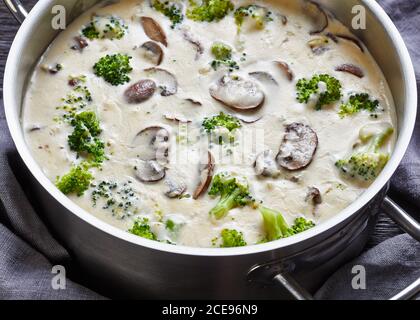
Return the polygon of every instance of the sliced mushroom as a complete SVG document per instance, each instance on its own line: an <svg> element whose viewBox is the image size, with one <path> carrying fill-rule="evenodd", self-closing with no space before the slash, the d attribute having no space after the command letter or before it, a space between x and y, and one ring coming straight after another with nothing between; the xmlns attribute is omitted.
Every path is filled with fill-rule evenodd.
<svg viewBox="0 0 420 320"><path fill-rule="evenodd" d="M279 172L279 171L276 164L272 150L265 150L265 151L261 153L258 155L254 164L254 167L257 175L260 175L266 177L272 177L276 176Z"/></svg>
<svg viewBox="0 0 420 320"><path fill-rule="evenodd" d="M178 89L178 84L176 79L174 75L168 71L160 68L149 68L144 70L149 77L153 78L156 82L161 91L160 94L163 96L170 96L176 94Z"/></svg>
<svg viewBox="0 0 420 320"><path fill-rule="evenodd" d="M280 15L281 20L283 25L287 25L288 21L288 20L287 16L283 15Z"/></svg>
<svg viewBox="0 0 420 320"><path fill-rule="evenodd" d="M153 182L157 182L161 180L166 176L166 172L164 167L159 164L156 160L139 160L137 166L136 164L135 170L136 176L140 181L148 183Z"/></svg>
<svg viewBox="0 0 420 320"><path fill-rule="evenodd" d="M50 73L51 74L56 74L60 71L62 70L63 66L60 64L58 63L53 66L44 64L42 66L41 64L41 69L45 71Z"/></svg>
<svg viewBox="0 0 420 320"><path fill-rule="evenodd" d="M278 83L271 74L267 73L269 72L255 71L257 72L253 72L249 73L250 76L263 83L266 83L274 85L278 85Z"/></svg>
<svg viewBox="0 0 420 320"><path fill-rule="evenodd" d="M279 61L275 61L275 64L284 72L286 76L289 81L293 81L294 77L294 75L288 64L285 62Z"/></svg>
<svg viewBox="0 0 420 320"><path fill-rule="evenodd" d="M173 177L169 178L168 177L165 181L167 188L165 192L165 195L170 198L177 198L184 194L187 189L186 183L182 181Z"/></svg>
<svg viewBox="0 0 420 320"><path fill-rule="evenodd" d="M168 162L169 144L169 140L170 136L169 132L165 128L158 126L152 126L144 129L139 132L134 139L132 144L136 149L137 155L139 159L146 160L158 160L160 164L164 164Z"/></svg>
<svg viewBox="0 0 420 320"><path fill-rule="evenodd" d="M140 19L142 25L145 33L150 39L161 43L165 46L167 47L167 39L165 34L161 26L152 18L143 16Z"/></svg>
<svg viewBox="0 0 420 320"><path fill-rule="evenodd" d="M185 100L196 106L202 106L202 103L199 101L189 98L185 99Z"/></svg>
<svg viewBox="0 0 420 320"><path fill-rule="evenodd" d="M210 93L213 98L232 108L243 110L255 109L262 105L265 99L265 95L264 93L255 82L236 76L224 76L218 81L210 86Z"/></svg>
<svg viewBox="0 0 420 320"><path fill-rule="evenodd" d="M164 53L161 47L156 43L152 41L148 41L143 44L140 46L141 53L145 59L146 59L151 63L155 65L160 65L163 59L164 55Z"/></svg>
<svg viewBox="0 0 420 320"><path fill-rule="evenodd" d="M153 96L156 89L156 85L154 81L147 79L146 80L142 80L129 87L125 92L125 97L128 103L133 103L131 104L138 103L136 104L141 103L147 100Z"/></svg>
<svg viewBox="0 0 420 320"><path fill-rule="evenodd" d="M292 123L286 127L286 132L278 154L276 158L278 164L287 170L294 171L302 169L308 166L312 161L318 145L318 138L316 133L308 126L301 123Z"/></svg>
<svg viewBox="0 0 420 320"><path fill-rule="evenodd" d="M263 115L259 114L249 114L245 113L243 114L239 114L235 115L238 119L244 123L249 124L255 123L263 118Z"/></svg>
<svg viewBox="0 0 420 320"><path fill-rule="evenodd" d="M328 16L324 9L317 3L313 1L309 0L305 0L303 10L310 18L312 20L313 28L310 32L311 35L316 34L322 33L328 26L329 25L329 21Z"/></svg>
<svg viewBox="0 0 420 320"><path fill-rule="evenodd" d="M324 36L320 36L318 37L317 37L308 41L308 45L311 49L314 54L319 55L329 50L330 50L328 37Z"/></svg>
<svg viewBox="0 0 420 320"><path fill-rule="evenodd" d="M363 52L365 51L365 50L361 42L356 38L349 35L341 34L335 34L333 35L337 38L346 40L352 42Z"/></svg>
<svg viewBox="0 0 420 320"><path fill-rule="evenodd" d="M351 64L343 64L339 66L334 70L341 72L346 72L352 74L357 77L362 78L364 77L364 73L362 70L362 69L355 65Z"/></svg>
<svg viewBox="0 0 420 320"><path fill-rule="evenodd" d="M208 152L205 160L204 163L200 164L200 181L193 195L193 199L198 199L202 194L206 192L212 180L215 166L215 160L211 152Z"/></svg>
<svg viewBox="0 0 420 320"><path fill-rule="evenodd" d="M199 40L198 40L186 30L184 30L183 35L184 39L187 41L193 46L196 51L196 56L195 58L197 61L204 52L204 48Z"/></svg>
<svg viewBox="0 0 420 320"><path fill-rule="evenodd" d="M309 187L308 190L305 200L305 201L310 202L314 205L317 205L322 203L322 197L320 192L318 188L314 187Z"/></svg>
<svg viewBox="0 0 420 320"><path fill-rule="evenodd" d="M82 51L83 49L89 45L86 39L80 36L75 36L77 37L74 37L75 44L70 48L73 50Z"/></svg>

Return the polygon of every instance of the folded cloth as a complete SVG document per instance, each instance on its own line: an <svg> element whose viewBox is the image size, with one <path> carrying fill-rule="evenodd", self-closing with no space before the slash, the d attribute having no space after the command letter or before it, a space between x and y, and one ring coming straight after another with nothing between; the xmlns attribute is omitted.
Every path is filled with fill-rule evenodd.
<svg viewBox="0 0 420 320"><path fill-rule="evenodd" d="M51 235L37 214L22 187L18 180L24 179L21 168L16 165L18 157L12 143L4 117L4 111L0 100L0 299L103 299L100 295L70 280L66 281L66 290L54 290L53 284L56 274L52 273L53 266L62 265L71 272L72 262L70 255ZM395 233L395 226L390 229L388 222L382 221L376 229L380 231L371 238L370 245L380 243L340 269L323 285L315 296L320 299L387 299L420 277L420 245L406 234L382 241ZM391 188L392 197L413 213L420 213L420 120L417 119L416 131L408 153L392 181ZM411 52L418 79L420 78L420 0L383 0L379 2L391 16L402 33ZM364 266L366 273L366 290L356 290L351 286L354 275L351 271L355 265ZM5 55L2 49L0 59ZM0 11L0 15L7 13Z"/></svg>

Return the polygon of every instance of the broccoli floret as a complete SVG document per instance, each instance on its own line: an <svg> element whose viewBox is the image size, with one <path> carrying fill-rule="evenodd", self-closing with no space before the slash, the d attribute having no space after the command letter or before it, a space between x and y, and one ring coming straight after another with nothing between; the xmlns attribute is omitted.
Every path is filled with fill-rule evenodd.
<svg viewBox="0 0 420 320"><path fill-rule="evenodd" d="M247 244L243 237L243 233L236 230L227 229L223 229L221 233L222 243L219 247L226 248L237 247L246 246Z"/></svg>
<svg viewBox="0 0 420 320"><path fill-rule="evenodd" d="M204 128L208 133L212 132L215 128L220 127L224 127L230 131L232 131L238 128L242 127L240 120L230 115L228 115L222 112L220 112L220 114L211 118L205 118L202 125Z"/></svg>
<svg viewBox="0 0 420 320"><path fill-rule="evenodd" d="M96 28L93 22L92 22L82 30L82 34L87 38L90 40L98 39L99 37L99 33Z"/></svg>
<svg viewBox="0 0 420 320"><path fill-rule="evenodd" d="M229 0L202 0L199 6L194 0L190 0L190 6L187 10L186 14L188 18L197 21L208 21L206 22L218 21L224 18L228 13L234 9L233 3Z"/></svg>
<svg viewBox="0 0 420 320"><path fill-rule="evenodd" d="M295 219L294 225L290 228L281 213L272 209L261 206L260 205L259 209L263 217L265 231L266 233L266 241L272 241L277 240L283 238L289 237L307 230L315 226L313 222L306 219L302 217Z"/></svg>
<svg viewBox="0 0 420 320"><path fill-rule="evenodd" d="M172 28L176 27L175 26L183 21L184 17L182 13L182 9L179 4L175 3L171 3L167 1L163 2L162 2L158 0L152 0L151 3L152 7L157 11L160 12L170 19L172 23L171 29Z"/></svg>
<svg viewBox="0 0 420 320"><path fill-rule="evenodd" d="M117 18L112 16L106 17L94 17L92 21L81 31L83 35L87 38L91 40L98 39L103 39L107 38L112 40L115 39L121 39L125 34L128 27L123 24L121 20Z"/></svg>
<svg viewBox="0 0 420 320"><path fill-rule="evenodd" d="M389 153L385 153L380 150L390 136L393 134L394 130L392 127L388 127L378 134L370 134L366 135L360 134L361 145L359 145L353 153L346 159L340 160L335 163L336 167L340 169L342 173L349 177L364 181L372 181L379 175L389 160Z"/></svg>
<svg viewBox="0 0 420 320"><path fill-rule="evenodd" d="M115 54L113 55L107 55L103 57L95 64L93 68L96 75L103 78L112 85L117 86L125 83L131 81L127 74L133 70L130 64L130 60L133 57L123 54Z"/></svg>
<svg viewBox="0 0 420 320"><path fill-rule="evenodd" d="M295 219L294 224L291 228L288 229L288 231L290 235L294 235L305 231L309 229L314 227L315 225L313 221L307 220L304 218L300 217L300 218Z"/></svg>
<svg viewBox="0 0 420 320"><path fill-rule="evenodd" d="M232 48L227 45L224 44L219 42L217 42L213 44L211 48L211 52L217 60L227 60L231 59L232 55Z"/></svg>
<svg viewBox="0 0 420 320"><path fill-rule="evenodd" d="M82 165L74 166L70 171L70 172L60 178L57 178L56 186L62 193L66 194L75 194L79 197L83 195L86 190L88 190L90 185L94 178L92 174L88 170L88 166L81 164Z"/></svg>
<svg viewBox="0 0 420 320"><path fill-rule="evenodd" d="M222 112L218 115L210 118L205 118L202 124L203 128L205 129L207 133L216 133L215 128L223 128L227 129L226 133L227 137L223 137L226 135L220 134L217 138L219 144L223 144L224 140L229 140L230 143L233 143L236 137L231 133L235 130L242 127L241 122L236 118L230 115L226 114Z"/></svg>
<svg viewBox="0 0 420 320"><path fill-rule="evenodd" d="M151 230L151 228L149 224L149 219L145 218L141 218L143 219L137 219L134 223L133 227L127 231L129 232L140 237L146 238L146 239L158 241L156 236Z"/></svg>
<svg viewBox="0 0 420 320"><path fill-rule="evenodd" d="M102 163L105 159L105 154L104 150L105 146L102 140L98 138L102 131L100 128L98 120L95 113L91 111L85 111L78 114L71 120L71 124L74 129L72 134L68 136L68 142L71 150L83 154L85 153L92 158L95 163Z"/></svg>
<svg viewBox="0 0 420 320"><path fill-rule="evenodd" d="M335 78L327 74L322 74L313 76L310 80L304 78L299 80L296 85L297 93L297 100L301 103L308 103L311 95L320 93L315 108L317 110L321 110L323 106L328 105L341 99L341 83ZM320 89L319 84L323 83L326 87L323 92L319 93Z"/></svg>
<svg viewBox="0 0 420 320"><path fill-rule="evenodd" d="M350 96L348 102L341 105L339 113L339 117L343 118L349 115L352 115L361 111L364 110L368 111L372 113L376 111L379 105L379 100L370 100L369 94L365 93L360 94L355 94Z"/></svg>
<svg viewBox="0 0 420 320"><path fill-rule="evenodd" d="M229 175L225 173L221 173L216 175L213 179L212 185L208 195L215 197L220 196L220 199L216 206L208 212L217 219L221 219L227 215L229 211L237 207L242 207L249 204L253 203L254 201L250 195L249 187L246 181L240 181L236 178Z"/></svg>
<svg viewBox="0 0 420 320"><path fill-rule="evenodd" d="M273 20L271 16L272 13L265 8L257 5L248 5L250 6L240 7L236 10L234 14L235 22L238 27L238 32L239 32L244 21L245 17L251 17L255 22L257 28L262 29L264 28L266 23Z"/></svg>

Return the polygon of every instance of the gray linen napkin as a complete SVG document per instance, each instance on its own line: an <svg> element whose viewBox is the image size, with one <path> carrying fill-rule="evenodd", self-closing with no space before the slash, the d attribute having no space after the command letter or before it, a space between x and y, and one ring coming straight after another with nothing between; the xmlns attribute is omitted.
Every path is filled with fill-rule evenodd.
<svg viewBox="0 0 420 320"><path fill-rule="evenodd" d="M51 283L53 279L52 269L53 265L64 265L70 270L75 268L71 263L71 258L67 251L52 237L36 213L30 195L30 190L23 191L25 183L18 183L25 180L24 170L19 164L18 157L12 143L5 120L3 106L0 100L0 299L101 299L101 296L88 289L68 280L66 290L53 290ZM400 232L384 219L377 227L377 233L370 239L370 245L382 242L339 270L329 279L315 296L321 299L385 299L390 297L420 276L420 245L406 235L397 236L386 241L382 241L390 236ZM420 120L418 119L414 138L411 144L410 149L392 181L391 192L394 199L413 213L420 213ZM417 69L417 78L420 80L420 0L381 0L380 2L391 16L404 36ZM351 286L351 268L355 265L361 265L366 268L367 278L366 290L354 290ZM10 42L4 42L10 35L12 22L3 23L9 17L3 6L0 10L1 25L9 25L0 42L0 73L2 73L5 55ZM34 0L24 1L34 3Z"/></svg>

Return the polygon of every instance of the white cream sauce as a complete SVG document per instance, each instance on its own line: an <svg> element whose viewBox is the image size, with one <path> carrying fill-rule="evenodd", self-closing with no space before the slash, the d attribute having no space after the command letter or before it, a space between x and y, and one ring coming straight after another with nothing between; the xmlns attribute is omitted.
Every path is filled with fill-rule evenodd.
<svg viewBox="0 0 420 320"><path fill-rule="evenodd" d="M124 0L118 3L103 7L98 6L86 12L57 37L41 59L32 77L24 104L23 120L27 142L44 173L53 181L68 172L73 164L80 161L69 148L67 138L72 130L70 125L53 120L63 112L55 109L71 89L67 84L69 76L86 75L93 102L86 108L97 112L103 131L100 138L107 144L106 151L109 160L105 161L101 169L92 169L96 183L105 180L121 184L129 181L136 194L135 206L139 209L132 215L120 220L99 204L93 208L90 189L82 197L68 196L78 205L97 217L123 230L128 230L136 217L148 217L152 223L152 229L160 239L190 246L210 247L214 238L219 237L223 228L242 230L248 244L258 243L264 236L263 222L260 212L248 206L232 210L227 217L216 221L210 218L208 212L219 201L205 194L196 201L191 198L169 199L164 194L165 180L152 184L144 184L135 177L136 156L130 146L137 133L148 126L161 124L171 132L171 159L166 179L175 175L187 184L187 193L192 195L198 183L200 150L205 151L207 136L201 129L203 118L216 115L221 111L235 115L235 111L214 100L209 93L209 87L227 71L222 67L215 71L208 64L213 60L210 49L214 42L222 42L234 47L234 58L241 67L235 74L248 78L247 73L257 71L268 71L279 84L258 83L265 93L265 104L257 113L264 118L254 123L244 125L236 134L237 145L230 156L225 146L212 145L211 151L217 160L215 173L227 171L239 176L245 176L250 183L253 196L269 207L280 211L290 224L300 215L313 220L318 224L335 215L356 199L368 186L344 180L333 163L348 154L357 139L360 128L368 124L388 122L397 127L392 97L381 71L369 53L363 53L353 42L341 41L337 44L331 41L329 50L320 55L314 54L306 43L318 35L310 35L311 25L299 1L254 1L273 11L273 21L267 23L264 30L244 30L238 35L232 12L219 22L195 22L186 18L179 27L172 29L170 20L150 7L147 1ZM297 79L327 72L341 81L344 92L366 92L379 100L383 111L377 120L364 112L342 119L338 115L338 104L316 112L313 107L296 102L296 86ZM176 76L178 83L178 94L165 98L156 93L152 98L140 104L127 104L123 93L129 86L142 79L148 78L143 70L153 66L140 53L139 46L150 40L145 34L139 20L140 16L152 17L161 25L167 35L168 47L161 46L164 51L164 58L159 68L166 69ZM253 165L257 153L270 148L277 155L286 125L298 121L308 125L318 134L319 145L312 163L302 171L290 172L282 169L277 179L256 177ZM94 40L81 52L70 49L83 26L90 22L92 13L102 16L112 15L120 17L128 27L126 35L120 40ZM133 71L129 74L131 81L125 85L113 86L94 74L92 66L103 56L116 53L130 54ZM350 74L334 71L335 67L345 63L355 64L365 72L364 78L360 79ZM315 186L321 191L323 202L315 207L305 200L308 188ZM273 61L287 61L295 76L291 83ZM166 232L164 223L168 218L183 224L177 234ZM340 22L331 19L328 32L351 34ZM164 119L167 114L185 117L193 121L186 126ZM203 55L198 55L195 47L185 39L185 32L199 41L204 49ZM41 69L41 65L54 65L63 64L63 70L53 75ZM203 106L194 106L184 99L191 99L201 102ZM180 130L187 130L189 139L179 138ZM233 1L236 6L251 4L247 1ZM287 16L289 22L283 26L281 15ZM259 139L255 146L250 146L253 136ZM232 158L244 159L232 164ZM35 131L31 130L35 125L42 129ZM246 52L246 61L239 60ZM395 137L388 147L392 148Z"/></svg>

